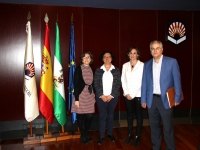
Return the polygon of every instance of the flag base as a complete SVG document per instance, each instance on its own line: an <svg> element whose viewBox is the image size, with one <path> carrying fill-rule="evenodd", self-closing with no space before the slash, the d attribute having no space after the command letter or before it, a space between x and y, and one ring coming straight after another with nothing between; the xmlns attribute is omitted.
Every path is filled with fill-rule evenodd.
<svg viewBox="0 0 200 150"><path fill-rule="evenodd" d="M50 131L47 135L46 133L42 135L44 136L42 137L47 138L51 138L52 136L51 132Z"/></svg>
<svg viewBox="0 0 200 150"><path fill-rule="evenodd" d="M63 132L59 134L61 135L57 137L57 141L65 140L72 139L73 138L71 134L70 136L67 132Z"/></svg>
<svg viewBox="0 0 200 150"><path fill-rule="evenodd" d="M43 138L41 138L41 143L52 142L56 142L56 137L52 137L52 135L49 131L49 134L46 134L46 132L43 136Z"/></svg>
<svg viewBox="0 0 200 150"><path fill-rule="evenodd" d="M79 131L77 132L73 135L72 134L73 138L73 139L77 139L80 138L81 133Z"/></svg>
<svg viewBox="0 0 200 150"><path fill-rule="evenodd" d="M35 146L39 146L40 144L40 138L35 136L35 134L32 135L34 136L27 135L27 137L24 137L23 142L24 147L28 147L26 148L31 147L34 145Z"/></svg>

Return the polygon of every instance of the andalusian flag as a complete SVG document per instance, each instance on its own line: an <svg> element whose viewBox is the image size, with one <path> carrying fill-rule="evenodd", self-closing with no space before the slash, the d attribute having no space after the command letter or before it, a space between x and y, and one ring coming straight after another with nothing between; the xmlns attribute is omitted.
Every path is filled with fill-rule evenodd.
<svg viewBox="0 0 200 150"><path fill-rule="evenodd" d="M57 22L56 24L56 40L55 44L54 61L54 80L53 78L54 84L54 112L55 116L62 127L67 121L66 108L66 104L65 95L63 74L62 59L60 44L59 28Z"/></svg>
<svg viewBox="0 0 200 150"><path fill-rule="evenodd" d="M25 117L28 122L30 122L34 120L39 114L38 101L37 89L36 84L35 71L33 54L32 39L30 22L29 20L26 25L27 38L26 45L25 53L24 68L24 91L25 109Z"/></svg>
<svg viewBox="0 0 200 150"><path fill-rule="evenodd" d="M49 32L48 24L46 22L46 29L45 33L44 46L42 56L42 62L41 75L40 86L40 90L39 107L41 112L48 121L50 123L52 123L54 119L53 104L53 85L52 70L51 53L50 49L49 34L50 30Z"/></svg>
<svg viewBox="0 0 200 150"><path fill-rule="evenodd" d="M69 90L68 93L69 91L68 96L68 109L71 110L72 101L75 100L74 93L74 74L76 66L75 61L75 48L74 33L74 26L75 25L71 24L71 28L70 41L70 45L69 60L69 71L68 86ZM72 112L72 123L75 123L76 119L76 113L74 112Z"/></svg>

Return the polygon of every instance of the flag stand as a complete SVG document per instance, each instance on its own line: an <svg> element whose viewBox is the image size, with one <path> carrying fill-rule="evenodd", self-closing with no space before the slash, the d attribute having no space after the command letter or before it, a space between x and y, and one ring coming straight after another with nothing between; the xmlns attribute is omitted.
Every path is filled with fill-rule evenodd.
<svg viewBox="0 0 200 150"><path fill-rule="evenodd" d="M46 118L46 133L43 134L43 138L41 139L41 143L51 142L55 142L56 141L56 137L53 137L51 133L51 132L48 131L48 121Z"/></svg>
<svg viewBox="0 0 200 150"><path fill-rule="evenodd" d="M57 141L65 140L70 139L72 139L72 135L70 135L66 132L64 130L64 126L62 126L62 131L58 137L57 136Z"/></svg>
<svg viewBox="0 0 200 150"><path fill-rule="evenodd" d="M80 134L81 135L79 127L78 126L78 131L74 133L76 134L73 135L73 139L77 139L80 138Z"/></svg>
<svg viewBox="0 0 200 150"><path fill-rule="evenodd" d="M32 133L32 122L30 122L30 134L28 134L26 138L25 136L23 140L23 145L26 147L30 147L30 145L35 145L33 146L40 145L40 139L39 138L35 136L36 135Z"/></svg>

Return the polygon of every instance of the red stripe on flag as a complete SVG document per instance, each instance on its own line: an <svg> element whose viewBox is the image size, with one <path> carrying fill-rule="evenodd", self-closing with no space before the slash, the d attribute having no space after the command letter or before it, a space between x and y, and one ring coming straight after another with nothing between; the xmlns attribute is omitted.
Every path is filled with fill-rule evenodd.
<svg viewBox="0 0 200 150"><path fill-rule="evenodd" d="M41 88L40 91L40 99L42 99L42 101L39 101L39 107L41 112L45 117L48 121L50 123L52 123L54 119L53 106L53 105L46 95L42 90Z"/></svg>
<svg viewBox="0 0 200 150"><path fill-rule="evenodd" d="M50 31L47 23L46 25L46 29L45 34L44 45L49 52L49 54L51 54L50 49L49 35Z"/></svg>

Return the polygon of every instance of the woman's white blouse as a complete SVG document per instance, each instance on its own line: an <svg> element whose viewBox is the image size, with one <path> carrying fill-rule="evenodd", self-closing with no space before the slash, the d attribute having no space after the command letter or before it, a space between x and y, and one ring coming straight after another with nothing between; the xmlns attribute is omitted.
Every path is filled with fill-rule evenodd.
<svg viewBox="0 0 200 150"><path fill-rule="evenodd" d="M130 62L124 63L122 69L122 74L121 78L122 84L123 94L125 97L128 93L132 98L139 97L141 97L141 87L143 71L144 63L138 60L138 61L134 67L132 71L131 70L131 66Z"/></svg>
<svg viewBox="0 0 200 150"><path fill-rule="evenodd" d="M107 71L104 65L102 65L101 68L102 69L104 70L103 77L102 76L103 90L103 95L106 95L107 96L111 94L113 82L113 76L111 72L112 69L116 69L115 68L112 64L109 70Z"/></svg>

